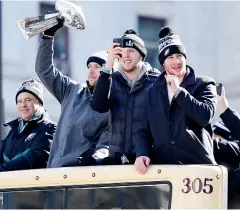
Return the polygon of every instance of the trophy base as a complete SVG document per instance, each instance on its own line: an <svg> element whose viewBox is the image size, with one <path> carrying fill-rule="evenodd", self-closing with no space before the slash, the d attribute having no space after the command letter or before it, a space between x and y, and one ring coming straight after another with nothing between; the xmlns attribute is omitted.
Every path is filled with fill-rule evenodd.
<svg viewBox="0 0 240 210"><path fill-rule="evenodd" d="M60 17L60 13L52 13L54 14L39 16L31 17L25 18L25 19L20 21L16 21L17 24L22 33L26 39L28 39L37 34L41 33L46 30L58 24L56 17Z"/></svg>

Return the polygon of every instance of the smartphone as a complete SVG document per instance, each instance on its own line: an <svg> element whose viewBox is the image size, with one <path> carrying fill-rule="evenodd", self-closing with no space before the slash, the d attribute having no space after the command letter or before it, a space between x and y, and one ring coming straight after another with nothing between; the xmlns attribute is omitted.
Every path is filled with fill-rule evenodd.
<svg viewBox="0 0 240 210"><path fill-rule="evenodd" d="M113 43L119 43L121 48L123 45L123 39L121 38L114 38L113 41Z"/></svg>
<svg viewBox="0 0 240 210"><path fill-rule="evenodd" d="M122 46L123 48L123 39L121 38L114 38L113 41L113 43L119 43L121 48ZM121 54L117 54L121 57L123 56ZM116 47L116 46L115 45L115 47Z"/></svg>
<svg viewBox="0 0 240 210"><path fill-rule="evenodd" d="M221 83L217 83L216 85L217 93L220 97L222 93L222 90L223 84Z"/></svg>

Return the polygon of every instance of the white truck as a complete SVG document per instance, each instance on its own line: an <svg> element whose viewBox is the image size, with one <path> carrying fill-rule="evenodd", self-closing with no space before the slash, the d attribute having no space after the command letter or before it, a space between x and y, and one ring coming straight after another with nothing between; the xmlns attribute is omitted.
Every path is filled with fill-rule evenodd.
<svg viewBox="0 0 240 210"><path fill-rule="evenodd" d="M216 166L204 165L151 165L147 173L143 175L137 173L133 165L123 165L121 166L67 167L65 168L45 169L5 172L0 173L0 190L3 194L3 208L8 209L41 209L45 208L70 209L169 209L227 209L227 171L225 167L217 165Z"/></svg>

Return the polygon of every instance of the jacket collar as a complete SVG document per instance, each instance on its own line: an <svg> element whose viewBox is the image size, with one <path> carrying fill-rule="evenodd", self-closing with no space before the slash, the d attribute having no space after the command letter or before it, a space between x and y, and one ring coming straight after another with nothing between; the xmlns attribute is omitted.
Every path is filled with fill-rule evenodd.
<svg viewBox="0 0 240 210"><path fill-rule="evenodd" d="M145 77L152 76L158 76L160 75L160 71L159 70L152 67L149 63L145 62L144 62L141 70L139 74L134 83L137 84L141 83L147 78ZM129 80L125 74L120 68L120 65L119 67L112 75L113 78L120 78L120 81L124 82L125 84L129 84L130 81ZM131 85L128 86L132 87ZM124 79L125 81L125 82L123 81Z"/></svg>
<svg viewBox="0 0 240 210"><path fill-rule="evenodd" d="M9 126L12 127L16 127L17 128L19 124L19 119L21 118L17 118L17 119L11 121L4 124L5 127Z"/></svg>
<svg viewBox="0 0 240 210"><path fill-rule="evenodd" d="M112 74L112 78L114 78L120 82L121 83L122 83L127 86L131 89L131 92L134 92L142 87L142 85L147 78L148 76L146 71L141 78L137 81L136 81L132 87L129 86L128 81L124 78L120 72L114 72L116 73ZM138 88L136 89L135 87L137 86Z"/></svg>
<svg viewBox="0 0 240 210"><path fill-rule="evenodd" d="M141 77L140 79L139 77L138 83L142 83L146 78L147 77L151 76L156 77L158 77L160 75L160 71L156 69L152 68L152 69L145 71ZM112 76L114 78L126 84L128 84L126 80L119 71L117 71L113 73Z"/></svg>
<svg viewBox="0 0 240 210"><path fill-rule="evenodd" d="M13 120L4 124L5 127L10 126L12 128L18 128L19 124L19 119L21 118L17 118ZM46 120L50 121L50 119L49 114L45 111L44 111L41 117L35 120L30 121L33 122L38 122L38 123Z"/></svg>

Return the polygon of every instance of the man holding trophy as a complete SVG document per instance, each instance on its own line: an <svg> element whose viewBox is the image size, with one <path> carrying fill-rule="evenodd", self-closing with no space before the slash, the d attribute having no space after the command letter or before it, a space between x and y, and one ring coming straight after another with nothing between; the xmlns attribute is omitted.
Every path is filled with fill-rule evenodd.
<svg viewBox="0 0 240 210"><path fill-rule="evenodd" d="M93 90L98 79L102 65L106 63L107 56L107 52L102 51L90 56L87 62L87 66L89 71L88 76L88 80L86 84L76 82L61 73L53 64L53 40L56 31L66 24L65 16L62 18L56 17L58 23L50 28L44 31L42 35L36 61L35 68L36 72L43 83L46 87L59 102L61 105L61 113L51 149L48 164L50 168L71 166L84 165L95 165L98 158L96 155L92 156L95 150L95 146L100 139L106 138L106 135L108 123L108 113L101 114L94 111L90 108L90 100L92 96ZM81 24L85 28L85 21L79 23L73 22L72 26ZM84 21L84 15L80 13L73 15L73 21L76 16L81 16ZM103 151L109 151L102 148Z"/></svg>

